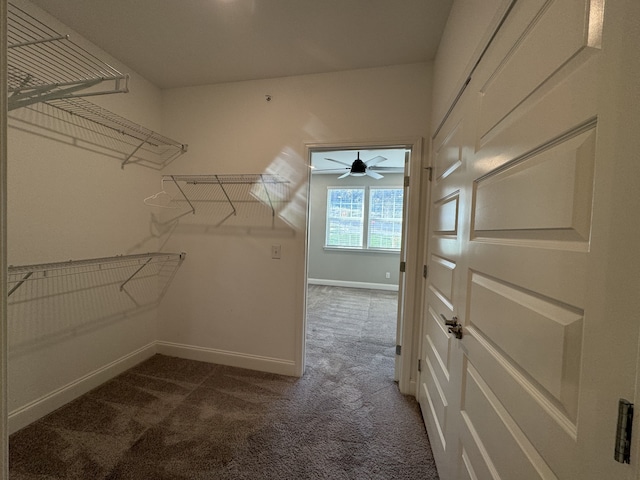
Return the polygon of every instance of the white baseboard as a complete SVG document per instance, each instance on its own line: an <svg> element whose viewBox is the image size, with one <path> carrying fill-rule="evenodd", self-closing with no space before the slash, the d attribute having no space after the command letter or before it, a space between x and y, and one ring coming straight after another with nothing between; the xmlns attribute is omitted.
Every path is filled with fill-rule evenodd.
<svg viewBox="0 0 640 480"><path fill-rule="evenodd" d="M383 284L377 283L373 283L349 281L333 280L323 279L319 279L307 278L307 284L343 287L352 288L368 289L392 291L398 291L398 285Z"/></svg>
<svg viewBox="0 0 640 480"><path fill-rule="evenodd" d="M189 345L158 341L157 344L157 353L182 358L254 370L290 376L296 376L296 366L294 361L260 356Z"/></svg>
<svg viewBox="0 0 640 480"><path fill-rule="evenodd" d="M246 354L167 342L156 341L149 344L77 379L29 403L10 412L8 416L8 433L12 434L95 388L151 357L157 353L183 358L290 376L296 376L297 369L294 361Z"/></svg>
<svg viewBox="0 0 640 480"><path fill-rule="evenodd" d="M156 341L145 346L81 377L76 380L45 395L13 411L8 414L8 433L11 434L50 413L111 379L154 355L156 351Z"/></svg>

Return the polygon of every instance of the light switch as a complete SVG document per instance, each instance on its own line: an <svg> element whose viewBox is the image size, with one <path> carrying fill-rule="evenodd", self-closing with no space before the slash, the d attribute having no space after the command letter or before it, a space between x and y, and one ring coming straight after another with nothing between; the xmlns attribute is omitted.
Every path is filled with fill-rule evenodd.
<svg viewBox="0 0 640 480"><path fill-rule="evenodd" d="M280 259L281 257L281 245L272 245L271 250L271 258L274 259Z"/></svg>

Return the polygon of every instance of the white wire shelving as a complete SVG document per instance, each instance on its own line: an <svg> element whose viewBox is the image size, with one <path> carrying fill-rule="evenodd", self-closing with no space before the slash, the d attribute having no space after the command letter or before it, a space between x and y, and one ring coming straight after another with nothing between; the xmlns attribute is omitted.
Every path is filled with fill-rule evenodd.
<svg viewBox="0 0 640 480"><path fill-rule="evenodd" d="M125 318L141 315L157 306L162 299L185 257L186 253L147 253L40 264L13 266L8 267L8 289L6 302L7 308L9 354L14 355L71 336L120 321Z"/></svg>
<svg viewBox="0 0 640 480"><path fill-rule="evenodd" d="M129 164L137 164L157 169L161 169L188 150L188 146L138 124L82 98L61 98L44 102L49 106L61 112L66 116L65 120L78 126L86 126L88 122L94 126L90 130L122 145L125 148L117 148L123 153L124 158L121 164L122 168Z"/></svg>
<svg viewBox="0 0 640 480"><path fill-rule="evenodd" d="M90 96L114 93L124 93L128 91L128 76L98 58L72 41L68 35L63 35L13 4L8 2L7 30L8 98L8 109L11 110L39 102L60 98L70 98L78 96Z"/></svg>
<svg viewBox="0 0 640 480"><path fill-rule="evenodd" d="M32 285L38 282L46 281L51 282L64 277L76 276L79 278L83 276L91 277L92 281L85 284L85 287L110 285L117 286L118 291L128 294L127 285L143 279L147 279L151 276L157 276L162 269L168 266L177 267L186 257L186 253L170 253L154 252L141 254L124 255L78 260L71 260L59 262L13 266L8 266L8 297L11 297L25 285ZM109 279L105 282L101 282L96 272L109 272ZM168 283L158 290L159 297L168 288ZM63 289L58 289L58 293L65 293Z"/></svg>
<svg viewBox="0 0 640 480"><path fill-rule="evenodd" d="M64 122L64 127L68 129L73 126L73 134L84 140L83 135L99 146L117 152L122 161L121 165L138 164L160 170L187 150L187 145L174 140L125 118L85 99L92 96L128 92L129 77L73 42L68 35L61 34L12 3L8 3L8 107L10 111L23 107L29 107L49 118ZM95 133L103 138L97 141Z"/></svg>
<svg viewBox="0 0 640 480"><path fill-rule="evenodd" d="M167 224L191 214L208 218L214 222L212 227L218 227L226 223L233 217L254 218L268 218L271 225L275 224L277 213L291 200L291 185L289 180L277 174L213 174L209 175L165 175L162 179L163 191L144 199L145 204L164 209L161 223Z"/></svg>

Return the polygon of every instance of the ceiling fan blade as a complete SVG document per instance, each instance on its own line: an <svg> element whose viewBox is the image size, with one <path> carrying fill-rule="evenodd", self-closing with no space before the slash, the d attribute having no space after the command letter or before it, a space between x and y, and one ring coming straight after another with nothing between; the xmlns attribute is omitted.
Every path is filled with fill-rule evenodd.
<svg viewBox="0 0 640 480"><path fill-rule="evenodd" d="M341 179L346 177L350 175L350 171L347 172L342 175L337 178L340 179Z"/></svg>
<svg viewBox="0 0 640 480"><path fill-rule="evenodd" d="M351 163L348 163L341 161L329 158L326 158L324 159L333 162L338 163L345 166L350 167L351 167Z"/></svg>
<svg viewBox="0 0 640 480"><path fill-rule="evenodd" d="M383 175L381 175L369 169L367 169L365 173L367 175L375 179L378 179L383 178Z"/></svg>
<svg viewBox="0 0 640 480"><path fill-rule="evenodd" d="M313 173L325 172L340 173L345 170L350 170L350 167L343 167L345 168L339 167L334 167L336 168L318 169L315 168L311 169L312 174Z"/></svg>
<svg viewBox="0 0 640 480"><path fill-rule="evenodd" d="M385 172L398 173L403 173L405 168L401 167L389 167L379 166L375 166L373 167L369 167L376 171L382 172L387 171Z"/></svg>
<svg viewBox="0 0 640 480"><path fill-rule="evenodd" d="M380 156L376 156L364 162L367 166L368 167L374 166L378 164L387 160L387 158L385 157Z"/></svg>

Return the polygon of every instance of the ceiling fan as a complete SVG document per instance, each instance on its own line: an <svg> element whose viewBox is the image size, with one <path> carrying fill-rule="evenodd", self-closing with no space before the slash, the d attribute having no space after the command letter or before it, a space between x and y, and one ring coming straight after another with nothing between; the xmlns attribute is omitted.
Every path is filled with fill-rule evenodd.
<svg viewBox="0 0 640 480"><path fill-rule="evenodd" d="M387 160L387 158L381 156L377 156L365 161L361 160L358 151L357 154L357 158L350 164L342 161L329 158L325 158L326 160L344 165L347 172L337 178L341 179L350 176L369 176L375 179L383 178L383 175L382 175L372 169L379 164ZM384 169L384 167L378 167L375 169ZM389 170L393 170L391 167Z"/></svg>

